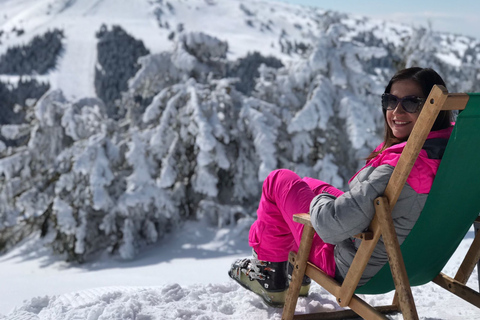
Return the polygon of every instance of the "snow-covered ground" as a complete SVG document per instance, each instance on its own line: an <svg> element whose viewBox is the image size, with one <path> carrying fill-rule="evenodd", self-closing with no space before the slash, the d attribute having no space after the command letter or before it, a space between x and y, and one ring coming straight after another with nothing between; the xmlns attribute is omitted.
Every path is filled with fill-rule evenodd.
<svg viewBox="0 0 480 320"><path fill-rule="evenodd" d="M202 222L189 221L181 230L171 233L156 246L144 251L131 262L119 261L106 257L80 266L67 264L43 247L41 238L32 237L8 253L0 257L0 319L211 319L281 319L281 310L266 307L260 298L242 288L228 278L227 271L233 259L250 255L247 239L247 226L217 229ZM166 1L128 0L0 0L0 56L10 47L27 43L34 37L54 28L63 29L65 49L59 60L57 69L44 76L30 75L39 80L48 80L53 89L61 89L68 99L94 96L94 72L97 59L95 34L102 24L110 25L119 24L134 37L142 40L152 54L171 50L174 43L168 39L169 33L182 27L186 32L201 31L229 42L228 59L234 60L254 50L279 57L285 62L299 58L282 53L280 41L303 42L313 46L317 41L319 27L329 20L322 20L322 11L258 0L237 0L225 1L203 0L176 1L173 9L169 9ZM480 319L480 312L474 307L434 285L428 285L413 290L422 319ZM410 27L358 18L350 18L345 15L343 23L351 29L350 35L343 40L353 40L360 34L370 31L386 43L398 44L413 31ZM459 66L464 52L473 52L464 61L473 60L475 43L456 37L451 39L444 36L446 43L437 54L451 65ZM317 285L313 285L310 297L299 301L296 312L311 312L338 308L332 297ZM443 271L452 276L473 238L473 228ZM392 298L392 293L384 296L365 296L366 301L376 304L388 304ZM0 75L1 80L16 83L20 76ZM479 285L476 269L468 284L475 288ZM158 8L163 8L162 28L155 13ZM21 29L24 33L19 36L15 30ZM359 132L368 132L363 125ZM460 54L450 53L451 47Z"/></svg>
<svg viewBox="0 0 480 320"><path fill-rule="evenodd" d="M71 266L52 257L49 252L41 247L41 241L32 238L0 258L0 315L0 319L163 319L281 319L281 309L267 307L259 297L245 290L228 278L227 271L234 258L251 255L247 243L247 228L226 228L218 229L201 222L188 222L180 231L173 234L160 245L142 253L134 262L120 262L107 258L80 266ZM433 284L414 288L413 292L421 319L480 319L480 310ZM297 308L297 313L337 309L334 299L324 290L314 283L309 298L300 298ZM458 249L443 271L453 276L473 239L474 232L472 227ZM388 304L392 298L392 293L381 296L364 296L367 302L377 304ZM472 288L479 286L476 268L468 284ZM391 319L401 319L401 315L394 315Z"/></svg>

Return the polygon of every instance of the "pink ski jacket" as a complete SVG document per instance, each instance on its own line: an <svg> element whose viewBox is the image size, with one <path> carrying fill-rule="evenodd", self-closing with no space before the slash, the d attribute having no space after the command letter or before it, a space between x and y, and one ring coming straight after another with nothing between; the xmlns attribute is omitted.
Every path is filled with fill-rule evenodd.
<svg viewBox="0 0 480 320"><path fill-rule="evenodd" d="M368 228L375 212L373 200L382 195L405 146L406 141L388 148L371 160L349 180L349 190L337 198L327 193L323 193L315 197L311 203L310 209L311 219L315 230L324 241L335 245L334 253L336 266L336 279L342 281L346 275L361 241L352 237ZM453 127L430 132L417 160L414 165L392 213L394 224L400 244L404 241L416 222L423 208L430 190ZM380 239L358 285L363 285L380 270L387 261L386 251L382 239ZM380 150L382 145L375 149Z"/></svg>

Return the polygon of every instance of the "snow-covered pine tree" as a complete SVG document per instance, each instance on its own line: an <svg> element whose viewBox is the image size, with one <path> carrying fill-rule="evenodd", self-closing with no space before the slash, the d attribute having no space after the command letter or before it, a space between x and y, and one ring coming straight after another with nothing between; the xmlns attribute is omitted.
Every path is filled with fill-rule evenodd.
<svg viewBox="0 0 480 320"><path fill-rule="evenodd" d="M257 83L255 97L268 101L282 108L282 119L285 124L286 132L282 132L279 141L289 147L281 147L292 152L281 154L279 166L290 168L302 175L318 177L336 185L342 187L357 168L361 159L379 143L378 133L384 125L377 99L381 92L385 79L374 72L373 68L368 68L365 61L382 57L387 53L384 49L377 47L369 47L358 43L341 40L347 36L348 30L339 22L330 26L326 32L319 40L309 59L293 64L290 68L277 70L262 65L260 78Z"/></svg>
<svg viewBox="0 0 480 320"><path fill-rule="evenodd" d="M27 144L20 146L0 145L0 251L34 232L41 234L47 244L70 260L84 261L95 253L108 252L130 260L145 245L156 242L186 219L203 218L219 226L232 225L239 221L242 228L248 228L249 219L241 219L249 214L254 216L262 181L271 170L282 167L291 169L303 176L315 177L342 187L379 140L383 124L379 98L398 61L407 61L407 49L398 49L386 39L377 38L375 33L366 31L352 40L351 29L335 18L318 40L309 57L277 69L262 64L251 96L235 89L236 79L226 78L228 66L236 63L226 61L227 43L202 33L184 34L175 38L176 44L172 51L144 56L139 60L140 68L119 101L121 120L108 118L105 105L97 99L82 99L73 103L68 101L57 91L47 93L35 104L26 107L26 124L3 126L0 133L11 140L26 137ZM478 82L471 78L478 69L478 43L473 43L459 54L464 76L452 79L454 86L465 80L475 91ZM406 37L411 50L419 50L450 75L458 74L458 67L441 60L433 48L416 49L413 38ZM412 57L423 57L421 52L413 52Z"/></svg>

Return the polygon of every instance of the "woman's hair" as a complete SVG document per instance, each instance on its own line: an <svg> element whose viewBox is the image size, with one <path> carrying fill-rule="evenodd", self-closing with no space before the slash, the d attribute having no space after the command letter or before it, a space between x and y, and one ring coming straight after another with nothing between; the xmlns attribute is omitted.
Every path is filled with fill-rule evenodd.
<svg viewBox="0 0 480 320"><path fill-rule="evenodd" d="M441 85L446 87L445 83L438 73L432 69L428 68L413 67L398 71L391 79L385 89L384 93L390 93L393 84L399 81L407 80L411 80L417 83L420 87L424 96L423 98L427 98L434 85ZM383 147L379 151L371 153L367 159L371 159L373 158L387 148L401 142L405 141L409 138L407 136L403 139L396 138L386 120L386 110L383 111L385 122L385 129ZM440 111L435 121L431 130L434 131L444 129L450 126L453 119L452 111L448 110L446 111Z"/></svg>

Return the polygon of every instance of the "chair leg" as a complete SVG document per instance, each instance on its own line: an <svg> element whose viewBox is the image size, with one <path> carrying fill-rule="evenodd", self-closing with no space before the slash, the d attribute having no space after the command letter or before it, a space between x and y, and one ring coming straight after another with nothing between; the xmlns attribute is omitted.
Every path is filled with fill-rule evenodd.
<svg viewBox="0 0 480 320"><path fill-rule="evenodd" d="M480 308L480 217L474 221L475 237L467 253L454 278L453 279L442 273L436 276L432 281L438 285L458 296L464 300ZM475 265L477 266L479 274L479 292L477 292L465 285L474 269Z"/></svg>
<svg viewBox="0 0 480 320"><path fill-rule="evenodd" d="M408 278L395 229L393 225L392 217L389 213L388 200L386 197L380 197L375 200L376 212L379 216L379 222L382 227L382 234L385 246L389 259L390 266L393 278L395 284L396 294L398 294L398 304L405 320L417 320L419 319Z"/></svg>
<svg viewBox="0 0 480 320"><path fill-rule="evenodd" d="M478 218L474 223L475 235L476 233L477 237L480 231L480 221ZM480 258L478 262L477 263L477 267L478 279L479 293L480 291Z"/></svg>
<svg viewBox="0 0 480 320"><path fill-rule="evenodd" d="M392 303L392 305L398 306L399 305L398 294L396 290L394 296Z"/></svg>
<svg viewBox="0 0 480 320"><path fill-rule="evenodd" d="M440 274L435 277L432 281L445 289L458 296L462 299L472 304L478 308L480 308L480 293L475 291L469 287L452 278L451 278L441 272Z"/></svg>
<svg viewBox="0 0 480 320"><path fill-rule="evenodd" d="M294 315L295 310L302 282L311 248L314 234L315 234L314 228L305 224L303 231L298 253L293 265L292 280L289 287L284 307L282 316L282 320L292 320Z"/></svg>
<svg viewBox="0 0 480 320"><path fill-rule="evenodd" d="M476 230L476 234L472 243L454 278L457 281L463 284L466 284L474 269L476 264L479 268L480 258L480 234L478 230L480 227L480 218L476 218L478 219L474 222L474 226ZM479 286L479 292L480 290L480 284Z"/></svg>

